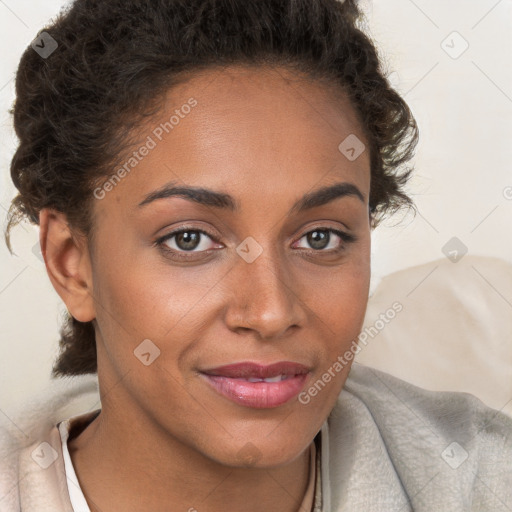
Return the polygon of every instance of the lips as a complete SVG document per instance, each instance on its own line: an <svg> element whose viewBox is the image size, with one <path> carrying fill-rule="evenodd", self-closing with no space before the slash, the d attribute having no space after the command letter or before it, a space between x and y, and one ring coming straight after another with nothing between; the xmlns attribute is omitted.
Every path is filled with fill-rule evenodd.
<svg viewBox="0 0 512 512"><path fill-rule="evenodd" d="M287 402L297 395L302 389L310 371L306 366L293 362L283 361L269 365L265 365L249 362L228 365L201 371L202 375L213 389L230 400L240 405L256 408L270 408L277 407Z"/></svg>
<svg viewBox="0 0 512 512"><path fill-rule="evenodd" d="M256 363L248 362L226 365L201 372L213 376L220 376L232 378L245 379L254 378L261 379L274 378L282 375L287 377L297 375L302 375L308 373L309 369L305 366L301 364L287 361L283 361L268 365L261 365Z"/></svg>

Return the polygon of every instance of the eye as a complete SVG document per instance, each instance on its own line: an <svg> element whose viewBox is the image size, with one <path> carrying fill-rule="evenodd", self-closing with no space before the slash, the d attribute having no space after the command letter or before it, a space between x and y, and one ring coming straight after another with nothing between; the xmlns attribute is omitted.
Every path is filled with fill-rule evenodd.
<svg viewBox="0 0 512 512"><path fill-rule="evenodd" d="M212 243L207 240L213 241L213 236L202 230L190 228L180 228L180 229L170 233L160 238L156 242L157 245L162 247L163 250L182 256L180 253L198 253L205 252L216 247L211 247Z"/></svg>
<svg viewBox="0 0 512 512"><path fill-rule="evenodd" d="M303 235L300 240L305 239L307 244L316 252L320 251L332 253L341 251L345 249L346 244L356 241L354 236L340 230L324 227L326 228L317 228Z"/></svg>

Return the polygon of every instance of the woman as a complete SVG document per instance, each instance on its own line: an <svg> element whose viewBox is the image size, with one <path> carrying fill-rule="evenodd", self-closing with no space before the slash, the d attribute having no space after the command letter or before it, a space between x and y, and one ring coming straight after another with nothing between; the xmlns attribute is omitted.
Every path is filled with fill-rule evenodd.
<svg viewBox="0 0 512 512"><path fill-rule="evenodd" d="M506 510L512 507L512 421L467 394L428 392L372 369L352 365L353 348L365 315L370 275L370 233L381 217L411 202L403 190L418 134L411 112L383 75L374 45L358 28L360 14L354 0L209 1L205 0L77 0L36 38L21 59L16 80L15 126L20 142L11 164L12 178L19 192L12 204L9 229L24 217L40 225L40 240L49 278L68 309L69 318L62 331L60 356L54 367L54 377L97 373L102 407L56 423L35 438L8 445L15 464L3 472L6 510L113 512L191 510L284 511Z"/></svg>

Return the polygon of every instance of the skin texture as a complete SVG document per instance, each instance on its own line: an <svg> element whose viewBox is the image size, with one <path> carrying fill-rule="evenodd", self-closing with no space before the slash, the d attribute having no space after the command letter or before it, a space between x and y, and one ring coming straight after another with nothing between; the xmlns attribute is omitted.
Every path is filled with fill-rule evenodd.
<svg viewBox="0 0 512 512"><path fill-rule="evenodd" d="M81 321L95 320L102 413L69 446L76 472L92 511L188 510L209 511L233 510L242 511L296 511L305 493L309 469L309 446L333 407L350 369L346 366L306 405L295 399L275 408L256 409L236 404L217 393L204 380L198 370L244 361L268 364L284 360L302 363L311 369L304 390L315 383L349 347L361 328L367 303L370 274L370 228L368 212L370 165L368 149L351 162L337 148L352 133L368 146L354 110L340 91L318 82L304 80L282 68L231 67L225 70L209 70L170 90L163 110L141 129L141 141L193 96L198 104L166 135L132 171L94 205L95 233L94 248L71 234L63 214L48 209L41 211L41 242L50 280L73 316ZM170 182L230 193L240 206L239 212L201 205L181 197L164 198L139 207L146 196ZM301 213L288 213L293 204L307 193L340 182L352 183L364 197L345 196ZM190 261L173 259L154 241L185 224L189 228L209 231L191 251L178 236L164 242L168 248L190 255ZM328 244L315 246L306 234L321 228L340 229L357 238L348 244L332 232ZM159 348L161 354L146 367L133 352L147 338ZM248 236L257 241L263 252L250 264L235 251ZM254 456L250 463L243 455L248 452Z"/></svg>

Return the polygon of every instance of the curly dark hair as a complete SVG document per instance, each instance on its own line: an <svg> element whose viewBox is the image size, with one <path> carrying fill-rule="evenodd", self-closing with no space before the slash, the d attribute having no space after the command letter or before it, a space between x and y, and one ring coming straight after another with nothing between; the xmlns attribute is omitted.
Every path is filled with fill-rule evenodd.
<svg viewBox="0 0 512 512"><path fill-rule="evenodd" d="M146 117L156 113L165 92L199 70L234 64L284 66L313 80L328 81L347 94L358 116L369 144L371 170L370 205L372 227L384 216L413 203L403 190L413 168L406 165L413 156L418 137L418 128L409 107L390 85L374 44L361 27L363 15L355 0L203 0L76 0L61 11L38 35L54 39L58 46L46 58L29 45L22 56L16 75L16 97L11 112L19 143L10 166L12 179L19 192L11 204L5 236L10 250L9 232L13 226L25 219L38 225L41 208L50 207L65 214L70 227L89 241L93 240L92 191L97 182L110 175L124 153L134 142L127 135ZM80 323L68 313L60 332L60 354L53 367L52 377L96 373L97 363L94 322Z"/></svg>

